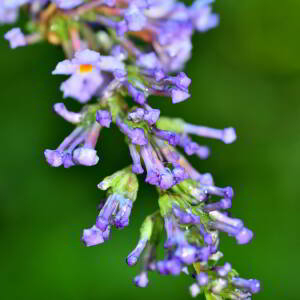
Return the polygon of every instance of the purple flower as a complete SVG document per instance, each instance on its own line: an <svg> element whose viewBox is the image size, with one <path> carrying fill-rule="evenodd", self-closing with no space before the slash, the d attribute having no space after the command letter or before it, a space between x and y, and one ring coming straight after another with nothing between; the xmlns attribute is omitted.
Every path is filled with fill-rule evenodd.
<svg viewBox="0 0 300 300"><path fill-rule="evenodd" d="M182 134L184 135L181 135L179 143L182 148L184 148L184 150L187 155L191 155L195 154L201 159L207 159L210 153L210 149L209 148L205 146L201 146L191 140L188 136L189 135Z"/></svg>
<svg viewBox="0 0 300 300"><path fill-rule="evenodd" d="M109 128L112 121L112 116L110 112L105 110L98 110L96 113L96 121L103 127L105 127Z"/></svg>
<svg viewBox="0 0 300 300"><path fill-rule="evenodd" d="M238 244L246 244L250 242L253 236L253 235L252 231L244 227L235 227L231 225L224 223L216 221L212 222L209 222L208 224L211 228L225 232L231 236L234 236L236 239Z"/></svg>
<svg viewBox="0 0 300 300"><path fill-rule="evenodd" d="M86 246L94 246L100 244L104 242L103 234L104 233L100 230L95 226L94 226L89 229L85 229L83 232L82 240Z"/></svg>
<svg viewBox="0 0 300 300"><path fill-rule="evenodd" d="M172 210L174 215L179 219L179 223L184 224L196 224L200 223L200 217L188 212L182 211L179 207L175 206L173 206Z"/></svg>
<svg viewBox="0 0 300 300"><path fill-rule="evenodd" d="M142 174L144 172L144 168L143 170L140 160L140 155L137 150L135 145L131 144L129 146L130 154L132 158L133 163L132 168L132 172L136 174Z"/></svg>
<svg viewBox="0 0 300 300"><path fill-rule="evenodd" d="M172 173L176 183L177 184L182 181L183 181L188 178L189 178L189 175L188 174L183 167L176 165L175 164L175 168L172 171Z"/></svg>
<svg viewBox="0 0 300 300"><path fill-rule="evenodd" d="M147 244L148 240L145 238L141 238L143 239L140 239L136 247L127 257L126 261L129 266L132 266L136 264L141 254L144 250Z"/></svg>
<svg viewBox="0 0 300 300"><path fill-rule="evenodd" d="M142 146L147 144L148 142L143 129L141 128L132 128L130 127L126 124L118 117L117 116L116 123L117 125L121 131L122 132L130 138L132 143L137 145L141 145Z"/></svg>
<svg viewBox="0 0 300 300"><path fill-rule="evenodd" d="M146 101L144 93L133 86L132 84L128 83L126 85L129 93L133 98L135 102L141 105L145 104L145 100Z"/></svg>
<svg viewBox="0 0 300 300"><path fill-rule="evenodd" d="M146 105L145 104L146 110L144 115L144 119L150 126L155 124L156 123L160 116L160 110L158 109L152 109L150 106Z"/></svg>
<svg viewBox="0 0 300 300"><path fill-rule="evenodd" d="M218 139L222 141L226 144L228 144L233 143L236 139L236 134L234 128L230 127L222 130L201 126L196 126L191 124L185 123L184 126L184 132L188 134L194 134L202 137Z"/></svg>
<svg viewBox="0 0 300 300"><path fill-rule="evenodd" d="M69 79L62 83L61 87L61 91L63 91L65 97L72 97L83 103L87 102L96 92L100 87L103 82L103 78L100 73L100 69L98 68L97 64L100 60L100 54L94 51L86 49L85 50L79 51L75 53L75 58L71 60L65 60L59 63L58 64L52 74L59 74L72 75Z"/></svg>
<svg viewBox="0 0 300 300"><path fill-rule="evenodd" d="M197 274L196 278L199 285L200 286L204 286L208 284L209 280L209 278L207 274L203 272L199 272L201 273Z"/></svg>
<svg viewBox="0 0 300 300"><path fill-rule="evenodd" d="M172 173L169 169L164 167L161 161L160 161L151 145L147 144L149 145L142 146L141 149L141 155L142 157L147 170L147 174L146 181L147 182L151 184L159 186L162 189L167 189L174 185L176 183L174 177Z"/></svg>
<svg viewBox="0 0 300 300"><path fill-rule="evenodd" d="M148 279L147 272L142 272L142 273L134 278L134 282L137 287L141 287L143 288L147 286L149 281Z"/></svg>
<svg viewBox="0 0 300 300"><path fill-rule="evenodd" d="M156 267L157 271L161 274L166 275L170 274L175 276L180 274L182 269L182 265L181 261L176 258L173 258L162 261L158 261L156 264Z"/></svg>
<svg viewBox="0 0 300 300"><path fill-rule="evenodd" d="M168 141L169 144L175 146L179 144L180 140L180 136L177 134L173 132L169 131L162 130L155 128L153 128L152 131L156 136L164 140Z"/></svg>
<svg viewBox="0 0 300 300"><path fill-rule="evenodd" d="M124 69L124 64L116 58L112 56L102 56L97 52L87 49L81 50L75 53L75 57L71 60L65 60L57 64L55 69L51 74L57 74L72 75L69 79L62 83L61 89L64 93L64 97L72 97L83 103L87 102L96 92L104 82L104 78L100 71L112 72Z"/></svg>
<svg viewBox="0 0 300 300"><path fill-rule="evenodd" d="M217 267L216 270L217 270L217 274L222 277L228 276L227 275L232 269L231 264L227 263L225 263L224 266Z"/></svg>
<svg viewBox="0 0 300 300"><path fill-rule="evenodd" d="M224 214L218 211L213 211L209 213L209 216L216 220L216 221L221 222L227 224L236 228L241 228L244 226L242 221L239 219L237 219L231 218Z"/></svg>
<svg viewBox="0 0 300 300"><path fill-rule="evenodd" d="M121 229L129 225L129 218L131 213L132 207L132 201L128 199L125 198L120 201L119 206L118 212L115 217L114 222L114 224L116 227Z"/></svg>
<svg viewBox="0 0 300 300"><path fill-rule="evenodd" d="M232 199L225 198L223 199L222 199L218 202L206 204L203 208L204 211L207 212L218 210L222 210L231 208L232 201L230 200Z"/></svg>
<svg viewBox="0 0 300 300"><path fill-rule="evenodd" d="M100 61L100 54L97 52L87 49L80 51L76 52L74 58L71 60L65 60L61 62L58 63L55 69L55 70L51 73L55 75L58 74L71 75L75 73L81 74L85 74L93 71L93 70L98 68L97 65Z"/></svg>
<svg viewBox="0 0 300 300"><path fill-rule="evenodd" d="M260 283L258 280L252 279L247 280L242 278L237 277L233 277L232 280L232 284L237 287L242 288L246 290L248 290L252 293L258 293L260 290Z"/></svg>
<svg viewBox="0 0 300 300"><path fill-rule="evenodd" d="M23 33L21 32L20 28L13 28L4 35L4 38L9 41L10 45L11 48L14 49L18 47L26 46L27 44L26 38L25 37Z"/></svg>
<svg viewBox="0 0 300 300"><path fill-rule="evenodd" d="M109 225L114 225L118 228L123 228L129 224L129 217L131 213L132 205L132 201L118 194L113 194L108 197L104 206L101 210L98 217L97 216L96 225L101 231L105 231Z"/></svg>
<svg viewBox="0 0 300 300"><path fill-rule="evenodd" d="M203 237L204 241L207 245L212 245L213 243L213 239L211 234L207 232L207 231L203 224L200 224L198 228L200 233Z"/></svg>
<svg viewBox="0 0 300 300"><path fill-rule="evenodd" d="M147 109L139 108L135 109L135 110L128 114L128 119L134 122L139 122L143 120L145 121L151 126L155 124L159 118L160 114L160 110L156 109L152 109L149 105L145 104L144 107Z"/></svg>
<svg viewBox="0 0 300 300"><path fill-rule="evenodd" d="M180 89L176 88L171 88L169 92L169 93L172 98L172 103L175 104L182 102L186 100L190 97L190 94L185 90Z"/></svg>
<svg viewBox="0 0 300 300"><path fill-rule="evenodd" d="M60 88L64 95L64 98L71 97L77 100L81 103L86 103L96 94L97 90L101 87L103 82L104 82L103 78L100 73L96 71L92 71L85 74L74 74L68 79L62 83Z"/></svg>
<svg viewBox="0 0 300 300"><path fill-rule="evenodd" d="M188 88L191 83L191 79L187 77L187 75L185 73L181 72L176 76L174 77L169 76L164 79L165 82L170 83L174 85L176 85L176 87L182 90L184 90Z"/></svg>
<svg viewBox="0 0 300 300"><path fill-rule="evenodd" d="M86 166L92 166L97 164L99 160L99 158L95 149L94 149L96 145L100 132L100 126L96 123L94 123L87 135L84 141L84 145L74 150L73 155L73 159L76 164L78 164Z"/></svg>
<svg viewBox="0 0 300 300"><path fill-rule="evenodd" d="M83 127L78 127L67 137L64 140L56 150L51 150L47 149L44 153L46 159L49 164L54 167L58 167L62 165L66 168L73 166L77 164L88 166L94 165L98 163L99 159L96 152L94 148L96 145L97 141L100 131L100 127L96 123L88 129L84 129ZM79 147L77 146L84 142L83 146Z"/></svg>

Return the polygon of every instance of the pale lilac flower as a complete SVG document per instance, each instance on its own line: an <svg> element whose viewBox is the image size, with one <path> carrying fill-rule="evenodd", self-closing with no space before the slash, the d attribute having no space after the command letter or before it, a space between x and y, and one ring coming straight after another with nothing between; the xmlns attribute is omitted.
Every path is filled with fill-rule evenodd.
<svg viewBox="0 0 300 300"><path fill-rule="evenodd" d="M100 230L94 225L93 227L89 229L85 229L83 232L82 240L86 246L94 246L100 244L104 242L103 234L104 233Z"/></svg>
<svg viewBox="0 0 300 300"><path fill-rule="evenodd" d="M232 284L238 287L242 288L246 290L248 290L252 293L258 293L260 290L260 283L258 280L252 279L247 280L242 278L237 277L233 277L232 280Z"/></svg>
<svg viewBox="0 0 300 300"><path fill-rule="evenodd" d="M54 103L53 109L55 112L67 121L71 123L77 124L80 123L80 122L82 118L83 117L81 113L78 113L72 112L67 109L63 103L56 103L55 105Z"/></svg>
<svg viewBox="0 0 300 300"><path fill-rule="evenodd" d="M20 28L13 28L4 35L4 38L9 41L10 45L11 48L13 49L27 45L27 42L25 36L21 31Z"/></svg>
<svg viewBox="0 0 300 300"><path fill-rule="evenodd" d="M134 284L135 282L136 286L141 287L145 287L147 286L149 281L148 279L147 272L142 272L142 273L134 278Z"/></svg>
<svg viewBox="0 0 300 300"><path fill-rule="evenodd" d="M44 153L46 159L49 164L54 167L58 167L62 165L66 168L68 168L77 164L88 166L91 166L97 164L99 160L99 158L94 148L96 144L99 135L100 127L95 123L91 128L85 129L79 126L67 137L64 140L56 150L51 150L47 149ZM84 143L83 146L77 147L82 143Z"/></svg>

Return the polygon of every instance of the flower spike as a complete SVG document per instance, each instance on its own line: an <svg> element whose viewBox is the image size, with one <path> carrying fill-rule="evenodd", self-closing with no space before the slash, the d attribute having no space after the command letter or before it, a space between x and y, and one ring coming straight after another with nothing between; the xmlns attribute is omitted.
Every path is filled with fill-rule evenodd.
<svg viewBox="0 0 300 300"><path fill-rule="evenodd" d="M86 247L99 245L107 242L114 227L120 230L128 226L133 214L139 188L138 178L155 187L158 193L158 210L147 217L141 226L139 239L134 249L128 254L126 261L129 266L139 264L140 272L132 279L135 286L144 288L148 285L150 272L173 276L188 275L193 281L189 289L193 297L203 293L208 300L240 300L249 299L260 290L260 282L255 279L243 279L228 262L220 264L220 232L224 232L235 238L238 244L248 244L253 237L253 232L244 226L243 221L228 214L236 195L231 187L221 187L215 183L212 175L206 171L200 172L189 163L185 156L195 155L202 159L207 159L211 152L209 148L193 141L192 136L217 140L230 145L237 139L234 127L218 129L192 124L186 120L164 117L155 104L163 97L175 104L191 99L192 79L182 71L192 52L192 36L194 32L205 33L219 24L219 16L213 12L213 0L195 0L190 5L174 0L0 0L0 24L11 24L18 18L19 10L25 6L30 22L26 34L19 28L13 28L4 35L11 48L21 47L43 40L62 47L67 57L56 64L52 74L68 76L60 85L63 98L73 99L84 105L80 111L72 112L61 102L54 104L53 111L75 127L55 150L45 149L44 154L46 162L54 167L95 166L100 160L97 144L103 129L112 135L115 127L123 134L133 164L104 178L98 185L99 190L106 191L105 199L98 207L99 213L91 227L83 230L81 240ZM158 256L159 245L163 245L163 255Z"/></svg>

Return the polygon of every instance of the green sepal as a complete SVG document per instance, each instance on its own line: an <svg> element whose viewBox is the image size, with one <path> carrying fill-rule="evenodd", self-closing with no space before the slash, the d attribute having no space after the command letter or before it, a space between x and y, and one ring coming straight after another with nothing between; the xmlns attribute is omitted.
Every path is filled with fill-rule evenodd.
<svg viewBox="0 0 300 300"><path fill-rule="evenodd" d="M146 218L143 223L140 230L141 235L141 239L147 239L151 245L157 245L159 244L161 235L163 230L164 224L162 217L159 211L147 217Z"/></svg>
<svg viewBox="0 0 300 300"><path fill-rule="evenodd" d="M104 190L108 190L108 194L117 194L121 195L126 198L131 200L133 203L136 199L139 185L137 177L133 172L132 174L131 166L128 167L111 175L105 178L104 179L98 186L98 188Z"/></svg>
<svg viewBox="0 0 300 300"><path fill-rule="evenodd" d="M37 22L33 21L28 21L25 26L26 30L30 33L35 33L40 32L39 26L38 26Z"/></svg>
<svg viewBox="0 0 300 300"><path fill-rule="evenodd" d="M69 39L68 25L68 21L64 18L60 16L55 16L55 17L51 19L50 27L50 31L54 32L59 36L62 41L68 41Z"/></svg>
<svg viewBox="0 0 300 300"><path fill-rule="evenodd" d="M158 201L160 209L160 212L163 217L170 213L172 209L172 202L170 201L170 197L167 193L160 196Z"/></svg>
<svg viewBox="0 0 300 300"><path fill-rule="evenodd" d="M88 11L81 15L80 18L85 21L91 22L95 22L96 21L97 13L91 10L89 11Z"/></svg>
<svg viewBox="0 0 300 300"><path fill-rule="evenodd" d="M176 132L177 133L183 133L184 131L184 126L185 122L182 119L178 118L174 118L160 117L160 118L157 122L157 126L159 129Z"/></svg>
<svg viewBox="0 0 300 300"><path fill-rule="evenodd" d="M117 122L116 121L117 116L122 114L124 109L127 109L127 105L119 95L115 95L106 99L106 101L109 107L112 117L113 122Z"/></svg>

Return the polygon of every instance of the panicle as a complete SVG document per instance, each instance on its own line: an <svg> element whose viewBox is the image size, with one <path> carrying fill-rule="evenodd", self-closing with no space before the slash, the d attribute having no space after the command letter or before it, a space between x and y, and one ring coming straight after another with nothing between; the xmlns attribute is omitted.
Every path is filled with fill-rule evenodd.
<svg viewBox="0 0 300 300"><path fill-rule="evenodd" d="M248 299L260 290L260 282L256 279L242 279L229 263L219 264L221 258L219 232L224 232L235 238L238 244L248 244L254 235L240 219L231 217L227 210L231 208L234 195L232 187L217 187L211 174L206 172L200 173L188 161L182 152L189 156L196 155L201 159L208 159L211 149L192 140L191 136L214 139L230 144L236 140L236 130L231 127L218 129L192 124L177 118L162 117L159 109L155 108L156 101L163 101L160 97L169 98L174 105L191 98L190 88L192 81L182 70L186 61L190 58L192 48L191 35L196 31L203 33L217 26L220 17L212 11L213 0L196 0L189 6L174 0L3 0L0 4L0 23L12 23L17 19L20 7L24 5L31 21L28 34L23 34L20 28L13 28L3 36L15 48L34 43L42 39L56 45L61 45L67 57L58 63L51 74L69 76L59 86L64 98L72 98L85 105L79 112L72 112L62 102L53 105L54 112L75 127L55 150L46 149L44 153L46 161L53 167L63 166L67 168L77 165L95 166L100 160L96 146L101 130L117 128L124 136L132 161L131 165L105 178L98 184L98 188L106 192L106 197L99 207L99 213L91 227L83 230L81 239L87 247L99 245L108 240L112 228L122 229L128 226L139 187L137 174L147 183L154 185L158 192L158 210L146 218L141 227L137 244L125 259L129 266L140 264L140 273L132 280L137 287L146 287L149 282L148 276L151 271L164 275L186 274L195 280L189 290L193 298L202 292L210 299ZM159 255L160 245L163 245L163 256Z"/></svg>

